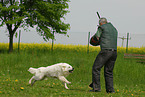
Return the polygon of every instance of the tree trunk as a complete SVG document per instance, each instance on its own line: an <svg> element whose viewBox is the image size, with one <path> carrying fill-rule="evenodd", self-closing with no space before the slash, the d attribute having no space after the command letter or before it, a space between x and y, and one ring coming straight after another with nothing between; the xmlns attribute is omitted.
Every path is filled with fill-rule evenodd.
<svg viewBox="0 0 145 97"><path fill-rule="evenodd" d="M10 32L9 41L9 52L10 54L13 50L13 35L15 34L11 33Z"/></svg>

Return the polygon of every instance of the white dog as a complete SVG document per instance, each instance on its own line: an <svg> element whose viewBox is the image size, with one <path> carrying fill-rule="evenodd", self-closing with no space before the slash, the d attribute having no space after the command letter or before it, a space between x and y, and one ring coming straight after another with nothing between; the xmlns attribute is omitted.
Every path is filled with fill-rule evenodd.
<svg viewBox="0 0 145 97"><path fill-rule="evenodd" d="M30 67L28 71L32 74L34 74L34 76L29 80L29 84L33 85L36 81L45 79L46 77L50 77L57 78L63 82L66 89L70 89L67 87L67 84L71 84L72 83L68 81L65 77L69 75L69 74L73 72L74 68L70 65L66 63L58 63L50 66L37 68L37 69ZM32 83L33 78L34 80Z"/></svg>

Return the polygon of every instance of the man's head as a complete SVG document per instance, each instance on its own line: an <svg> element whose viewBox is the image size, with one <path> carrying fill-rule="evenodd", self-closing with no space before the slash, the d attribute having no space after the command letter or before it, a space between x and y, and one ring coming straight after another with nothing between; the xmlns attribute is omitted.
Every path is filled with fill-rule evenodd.
<svg viewBox="0 0 145 97"><path fill-rule="evenodd" d="M101 19L100 17L99 24L100 26L107 23L107 19L103 17Z"/></svg>

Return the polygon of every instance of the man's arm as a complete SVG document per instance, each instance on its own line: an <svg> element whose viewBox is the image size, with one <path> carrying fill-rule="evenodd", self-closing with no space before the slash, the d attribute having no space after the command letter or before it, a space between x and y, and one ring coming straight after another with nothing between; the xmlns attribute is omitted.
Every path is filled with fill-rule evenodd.
<svg viewBox="0 0 145 97"><path fill-rule="evenodd" d="M90 42L91 45L96 46L100 45L100 43L99 39L102 32L101 30L100 32L100 28L98 28L96 33L91 37Z"/></svg>
<svg viewBox="0 0 145 97"><path fill-rule="evenodd" d="M102 30L99 28L98 27L96 34L95 35L97 39L98 40L99 40L102 33Z"/></svg>

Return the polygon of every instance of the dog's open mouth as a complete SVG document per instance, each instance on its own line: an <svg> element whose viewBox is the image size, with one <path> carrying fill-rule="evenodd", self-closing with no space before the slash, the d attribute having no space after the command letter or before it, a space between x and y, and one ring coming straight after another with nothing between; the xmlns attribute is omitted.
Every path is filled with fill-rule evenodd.
<svg viewBox="0 0 145 97"><path fill-rule="evenodd" d="M69 73L72 73L74 71L74 67L72 70L69 70Z"/></svg>

